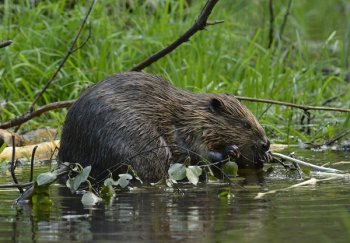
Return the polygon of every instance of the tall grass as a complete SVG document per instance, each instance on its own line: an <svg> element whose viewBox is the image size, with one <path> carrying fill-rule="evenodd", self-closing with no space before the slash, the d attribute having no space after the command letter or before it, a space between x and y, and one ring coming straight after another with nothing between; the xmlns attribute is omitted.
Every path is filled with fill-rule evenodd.
<svg viewBox="0 0 350 243"><path fill-rule="evenodd" d="M269 24L268 1L222 0L216 6L210 19L225 20L224 24L212 26L194 36L175 51L151 66L144 71L160 75L172 81L176 86L196 92L223 92L253 97L273 99L310 105L323 105L349 107L350 90L348 81L349 73L349 46L350 12L342 9L349 9L349 4L344 0L329 1L325 0L294 1L282 39L279 39L278 32L283 20L288 1L275 1L275 40L273 48L267 49ZM154 0L158 7L150 9L144 1L134 0L134 5L132 9L126 7L125 1L103 0L96 3L93 13L89 20L92 30L92 36L87 45L72 55L55 81L38 104L43 105L51 102L76 98L86 88L110 75L127 70L156 51L166 46L192 25L205 1L193 1L188 8L186 1ZM12 39L14 43L9 47L0 50L0 101L4 100L8 103L0 113L1 121L5 121L23 113L51 75L66 52L88 8L89 1L77 1L76 5L71 5L75 1L59 0L33 1L15 1L5 0L0 5L0 39ZM276 142L295 142L299 139L306 141L317 139L326 139L349 127L350 115L328 112L311 112L312 116L311 135L301 131L300 120L304 111L277 106L244 102L257 115L272 139ZM23 131L43 126L61 127L67 110L59 110L35 119L22 126ZM79 42L83 42L89 33L85 31Z"/></svg>

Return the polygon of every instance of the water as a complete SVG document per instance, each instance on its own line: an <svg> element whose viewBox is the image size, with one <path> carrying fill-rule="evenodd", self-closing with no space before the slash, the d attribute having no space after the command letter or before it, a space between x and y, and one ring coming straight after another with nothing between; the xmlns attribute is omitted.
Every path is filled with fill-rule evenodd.
<svg viewBox="0 0 350 243"><path fill-rule="evenodd" d="M87 209L80 203L80 195L73 195L65 188L59 185L52 186L50 194L54 204L48 211L28 206L13 207L12 203L18 195L17 189L0 189L0 242L314 242L350 242L350 183L346 180L337 180L318 183L317 185L304 187L269 195L260 200L254 199L258 192L286 187L301 182L285 175L280 167L274 166L277 173L259 178L252 176L240 179L239 184L231 188L235 196L231 199L217 197L219 192L227 190L229 186L225 184L202 184L196 187L186 184L179 184L181 192L157 187L143 187L131 191L117 192L116 200L110 205L101 204L93 208ZM350 161L350 154L339 152L312 152L300 149L296 154L320 165L325 162ZM1 175L0 184L11 183L10 174ZM28 176L28 170L26 166L22 172L17 172L23 182ZM47 165L36 167L37 173L49 170ZM350 165L346 165L338 169L346 169Z"/></svg>

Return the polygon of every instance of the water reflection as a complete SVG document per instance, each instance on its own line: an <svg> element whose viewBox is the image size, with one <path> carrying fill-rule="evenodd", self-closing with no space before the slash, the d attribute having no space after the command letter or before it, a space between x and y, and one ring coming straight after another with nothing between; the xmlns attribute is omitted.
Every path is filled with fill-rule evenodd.
<svg viewBox="0 0 350 243"><path fill-rule="evenodd" d="M229 188L228 184L214 184L206 185L202 184L195 188L190 185L180 185L181 193L163 188L150 187L126 192L118 192L116 199L111 205L102 204L90 209L84 209L80 201L80 195L72 195L70 191L60 185L56 185L51 188L53 206L47 210L43 208L31 208L29 205L15 208L10 205L19 193L14 190L1 190L0 195L0 242L104 242L108 241L133 242L192 242L251 242L259 240L259 242L309 242L316 239L320 242L348 242L350 229L346 227L346 223L350 224L349 214L350 204L350 186L348 181L330 181L319 184L312 188L301 188L268 196L262 200L254 200L255 195L266 188L272 189L286 187L297 182L286 178L267 177L259 174L244 177L240 180L231 189L235 196L233 199L219 198L218 193ZM324 153L313 159L328 158ZM338 160L349 160L348 153Z"/></svg>

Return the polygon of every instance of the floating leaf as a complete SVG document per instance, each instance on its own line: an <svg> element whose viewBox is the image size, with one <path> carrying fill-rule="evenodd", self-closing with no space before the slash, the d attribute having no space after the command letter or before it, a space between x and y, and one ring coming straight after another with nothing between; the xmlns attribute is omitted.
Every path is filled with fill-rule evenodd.
<svg viewBox="0 0 350 243"><path fill-rule="evenodd" d="M224 164L223 169L224 172L227 176L236 177L238 172L238 166L235 162L231 161L228 161L228 162Z"/></svg>
<svg viewBox="0 0 350 243"><path fill-rule="evenodd" d="M51 172L49 172L43 173L38 175L36 182L37 182L38 186L46 185L51 183L57 179L57 172L55 171Z"/></svg>
<svg viewBox="0 0 350 243"><path fill-rule="evenodd" d="M168 172L170 179L177 180L183 180L186 176L186 167L182 164L178 163L174 163L176 164L172 164L169 169Z"/></svg>
<svg viewBox="0 0 350 243"><path fill-rule="evenodd" d="M199 181L199 177L202 173L202 169L198 166L188 166L186 169L186 176L187 178L192 184L197 185L198 181Z"/></svg>
<svg viewBox="0 0 350 243"><path fill-rule="evenodd" d="M102 201L102 198L98 197L98 196L91 192L86 192L82 197L81 202L82 202L84 206L93 206L97 204L98 202Z"/></svg>
<svg viewBox="0 0 350 243"><path fill-rule="evenodd" d="M130 181L133 177L129 174L119 174L119 178L120 177L117 182L119 186L120 185L123 189L124 188L128 185Z"/></svg>

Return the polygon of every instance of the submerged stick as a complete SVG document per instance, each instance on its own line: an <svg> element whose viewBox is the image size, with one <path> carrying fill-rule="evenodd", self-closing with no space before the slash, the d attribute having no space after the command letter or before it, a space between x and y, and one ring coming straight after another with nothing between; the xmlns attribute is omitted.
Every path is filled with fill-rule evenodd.
<svg viewBox="0 0 350 243"><path fill-rule="evenodd" d="M277 157L280 158L285 159L292 162L309 167L319 171L333 173L340 173L342 174L346 172L339 170L336 169L323 167L319 166L309 163L293 158L279 153L272 153L272 155Z"/></svg>

